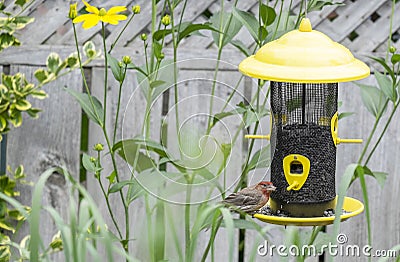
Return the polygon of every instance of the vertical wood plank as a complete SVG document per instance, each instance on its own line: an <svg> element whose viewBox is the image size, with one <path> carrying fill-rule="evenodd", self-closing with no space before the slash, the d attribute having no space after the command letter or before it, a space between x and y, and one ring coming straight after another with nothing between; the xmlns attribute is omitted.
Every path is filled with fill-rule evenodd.
<svg viewBox="0 0 400 262"><path fill-rule="evenodd" d="M400 213L397 207L397 202L392 200L398 199L400 178L397 174L399 170L399 166L396 162L400 154L399 148L395 146L400 140L399 135L397 131L400 126L400 122L398 117L394 116L393 120L385 136L376 151L368 166L371 170L387 172L389 174L386 183L382 189L375 180L367 175L366 179L371 217L372 241L373 252L379 249L389 249L399 243L400 236L399 231L399 221ZM374 122L374 118L365 108L362 103L358 87L351 83L345 83L340 90L340 96L343 101L343 107L339 110L357 112L354 116L341 120L339 124L339 131L340 137L359 138L363 138L365 142ZM362 214L347 221L341 224L341 232L347 235L349 245L357 245L361 248L368 244L367 239L367 224L365 210ZM360 145L341 145L338 149L338 159L337 180L339 182L345 168L348 164L357 162L362 146ZM354 197L364 202L359 181L357 181L351 187L348 192L348 196ZM361 256L360 258L350 257L337 257L338 261L365 261L365 257ZM377 82L373 75L368 78L360 82L373 85ZM385 123L391 108L390 106L385 116L381 123ZM382 124L378 129L377 133L383 128ZM372 146L376 138L372 140Z"/></svg>
<svg viewBox="0 0 400 262"><path fill-rule="evenodd" d="M80 132L81 110L77 103L61 87L66 86L80 91L81 83L78 71L74 72L44 87L49 97L43 100L31 100L33 106L43 109L38 119L32 119L25 115L22 126L10 132L8 136L8 164L14 169L20 164L24 165L28 181L36 182L42 173L49 168L59 166L65 166L74 178L78 180L79 166ZM68 220L69 201L71 197L68 184L63 175L55 173L47 181L43 194L43 206L51 206L58 211L63 219ZM54 222L47 213L42 213L40 232L45 245L49 244L53 235L58 232ZM11 73L23 72L29 81L35 81L33 75L37 67L19 66L11 66ZM21 192L20 201L24 204L31 206L32 186L18 186ZM28 227L24 225L17 238L20 239L30 233ZM56 254L54 259L58 260L62 258L63 254Z"/></svg>

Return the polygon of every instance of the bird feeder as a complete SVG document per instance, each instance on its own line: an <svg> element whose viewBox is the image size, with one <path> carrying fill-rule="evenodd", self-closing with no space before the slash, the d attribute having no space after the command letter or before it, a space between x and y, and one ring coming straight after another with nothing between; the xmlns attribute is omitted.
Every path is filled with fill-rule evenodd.
<svg viewBox="0 0 400 262"><path fill-rule="evenodd" d="M273 214L283 213L288 215L282 218L259 215L254 216L268 222L280 224L294 224L309 225L328 224L334 217L329 218L324 216L328 210L335 210L336 202L335 180L336 160L336 150L338 145L342 143L361 143L362 139L342 139L338 137L338 83L362 79L370 75L370 71L367 65L356 59L348 49L332 40L323 33L313 30L309 19L305 18L301 21L299 29L291 31L280 38L265 45L254 55L243 60L239 65L239 69L243 74L256 78L270 81L271 93L270 97L271 111L271 135L259 136L245 136L249 138L263 138L270 139L272 160L271 165L271 182L278 188L271 194L269 205ZM360 201L346 197L344 205L348 212L343 219L362 212L363 206Z"/></svg>

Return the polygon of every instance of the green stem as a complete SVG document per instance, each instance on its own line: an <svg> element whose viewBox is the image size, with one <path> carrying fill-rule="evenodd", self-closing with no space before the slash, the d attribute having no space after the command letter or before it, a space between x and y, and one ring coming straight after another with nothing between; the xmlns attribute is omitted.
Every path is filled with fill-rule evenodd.
<svg viewBox="0 0 400 262"><path fill-rule="evenodd" d="M116 133L118 122L119 115L120 109L121 99L122 91L122 87L126 76L127 66L126 64L125 66L122 80L120 81L118 97L117 107L115 123L114 122L113 140L113 144L115 144L116 138Z"/></svg>
<svg viewBox="0 0 400 262"><path fill-rule="evenodd" d="M103 108L104 112L103 119L103 123L105 127L106 125L106 121L107 103L107 99L108 75L108 62L107 55L105 55L104 58L105 63L104 78L104 91ZM104 54L107 54L106 41L105 29L104 22L102 22L102 30L103 46Z"/></svg>
<svg viewBox="0 0 400 262"><path fill-rule="evenodd" d="M236 93L239 86L244 77L244 75L241 75L240 79L238 81L233 89L232 93L230 94L228 98L225 102L223 107L222 108L220 112L223 113L226 108L233 97Z"/></svg>
<svg viewBox="0 0 400 262"><path fill-rule="evenodd" d="M302 11L304 3L304 0L301 0L300 8L298 16L296 22L295 27L296 29L299 25L300 21L302 17Z"/></svg>
<svg viewBox="0 0 400 262"><path fill-rule="evenodd" d="M285 26L285 30L289 29L286 27L288 27L289 17L290 17L289 14L292 7L292 4L293 0L290 0L290 3L288 9L288 15L286 17ZM281 15L281 14L282 13L278 14Z"/></svg>
<svg viewBox="0 0 400 262"><path fill-rule="evenodd" d="M171 12L170 16L171 18L171 23L173 48L174 74L174 101L175 121L176 131L178 138L178 144L180 140L179 137L179 131L180 127L179 120L179 112L178 101L179 103L178 83L177 85L178 77L177 58L178 40L176 37L175 33L174 12L173 6L172 6L170 1L168 1L168 5ZM180 25L180 24L179 24L178 29L179 31ZM186 7L186 3L185 1L185 5ZM183 16L183 11L182 14Z"/></svg>
<svg viewBox="0 0 400 262"><path fill-rule="evenodd" d="M366 166L369 162L376 149L381 141L390 124L393 117L396 112L400 102L400 99L395 105L386 123L384 128L379 137L373 148L369 154L364 164Z"/></svg>
<svg viewBox="0 0 400 262"><path fill-rule="evenodd" d="M360 164L361 164L362 160L364 157L374 134L375 133L382 116L388 104L389 100L390 99L387 99L382 110L380 111L375 120L375 122L372 130L371 131L367 140L367 142L364 146L361 154L359 158L357 163Z"/></svg>
<svg viewBox="0 0 400 262"><path fill-rule="evenodd" d="M152 0L152 19L151 28L151 32L152 36L154 34L156 30L157 12L157 2L156 0ZM150 58L151 58L150 63L150 72L153 72L154 62L154 49L152 46L152 50ZM153 39L152 41L154 41Z"/></svg>
<svg viewBox="0 0 400 262"><path fill-rule="evenodd" d="M114 225L116 227L118 234L121 240L123 237L118 224L114 216L114 213L112 211L108 196L108 195L105 190L102 182L101 179L100 174L97 178L102 191L104 197L106 201L107 208Z"/></svg>
<svg viewBox="0 0 400 262"><path fill-rule="evenodd" d="M86 92L88 95L90 103L92 107L92 109L96 117L96 119L99 119L99 115L98 114L96 109L95 111L95 108L92 96L84 74L83 65L81 59L77 36L75 24L72 23L73 27L75 44L77 52L79 65L81 74ZM103 124L104 126L104 123Z"/></svg>
<svg viewBox="0 0 400 262"><path fill-rule="evenodd" d="M116 45L121 36L126 29L133 19L135 15L135 14L133 11L132 14L130 18L123 28L120 32L115 40L111 45L110 50L109 49L108 53L112 53L111 52Z"/></svg>
<svg viewBox="0 0 400 262"><path fill-rule="evenodd" d="M216 66L214 74L212 87L210 99L209 114L208 120L207 127L206 135L209 135L211 131L212 127L212 123L213 117L212 118L213 110L213 106L215 91L217 79L217 77L219 69L220 60L222 52L222 48L219 48L218 51Z"/></svg>
<svg viewBox="0 0 400 262"><path fill-rule="evenodd" d="M281 1L280 11L279 14L278 19L274 33L272 38L271 41L274 40L278 31L278 29L280 22L283 11L283 1ZM297 23L296 24L297 26Z"/></svg>
<svg viewBox="0 0 400 262"><path fill-rule="evenodd" d="M190 256L189 258L191 242L190 244L191 237L190 234L191 233L190 228L190 221L191 201L192 183L192 179L193 179L188 173L187 182L186 198L185 209L185 252L187 260L188 261L190 261Z"/></svg>
<svg viewBox="0 0 400 262"><path fill-rule="evenodd" d="M107 57L105 54L104 85L104 100L103 110L104 114L103 119L103 126L102 130L107 143L108 149L110 153L111 158L116 177L117 182L121 182L120 181L118 173L118 169L115 158L114 152L107 132L106 124L107 106L106 108L107 102L107 98L108 76L108 62ZM119 192L122 203L124 208L125 222L125 243L123 246L126 252L129 252L129 248L128 241L130 233L129 214L129 206L126 204L124 196L121 190ZM102 24L103 44L104 54L108 53L107 52L106 45L105 37L106 39L105 32L105 27L103 21Z"/></svg>
<svg viewBox="0 0 400 262"><path fill-rule="evenodd" d="M389 26L389 34L387 47L386 54L386 59L384 60L388 61L389 53L389 49L391 45L392 32L393 24L394 11L396 2L396 0L392 0L391 11L390 21Z"/></svg>

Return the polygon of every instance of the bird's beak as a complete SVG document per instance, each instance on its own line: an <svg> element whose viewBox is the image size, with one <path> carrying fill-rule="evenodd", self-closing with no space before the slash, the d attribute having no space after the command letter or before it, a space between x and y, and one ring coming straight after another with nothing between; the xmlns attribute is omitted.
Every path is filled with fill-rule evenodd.
<svg viewBox="0 0 400 262"><path fill-rule="evenodd" d="M269 185L267 189L273 191L277 190L276 189L276 187L272 185Z"/></svg>

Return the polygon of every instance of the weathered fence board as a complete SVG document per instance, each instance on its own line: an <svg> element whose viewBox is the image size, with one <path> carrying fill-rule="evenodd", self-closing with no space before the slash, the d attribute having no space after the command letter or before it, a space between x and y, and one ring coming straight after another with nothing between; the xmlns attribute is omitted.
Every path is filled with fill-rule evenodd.
<svg viewBox="0 0 400 262"><path fill-rule="evenodd" d="M81 110L79 106L63 89L64 85L80 92L81 84L81 79L78 72L74 72L68 76L48 85L43 89L49 94L49 98L42 100L32 100L33 106L43 109L38 119L32 119L25 117L22 126L17 129L13 130L8 134L7 157L7 164L15 169L19 165L23 165L26 172L28 181L36 182L44 171L52 167L65 166L70 172L75 179L79 179L80 122L81 118ZM43 195L43 206L50 206L56 209L60 214L63 219L68 220L69 200L71 197L69 190L69 185L62 174L54 173L47 181ZM53 235L57 233L57 228L54 222L47 213L43 212L41 220L41 226L40 230L45 244L50 243ZM38 67L12 65L10 73L23 72L29 81L34 81L33 73ZM20 190L22 191L20 199L23 204L31 206L32 187L28 186L20 186ZM29 234L28 227L21 228L19 238ZM61 254L55 256L60 258Z"/></svg>

